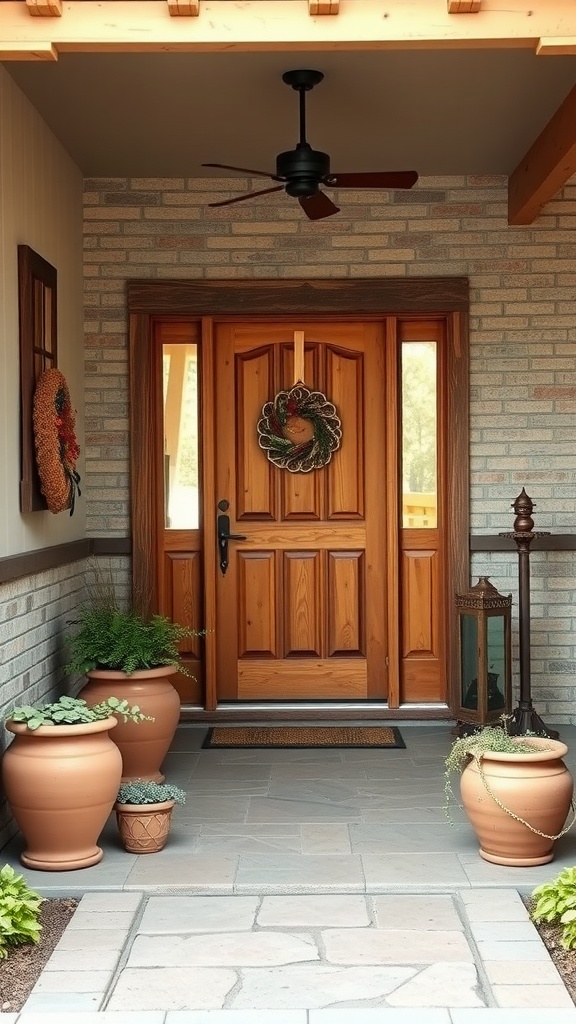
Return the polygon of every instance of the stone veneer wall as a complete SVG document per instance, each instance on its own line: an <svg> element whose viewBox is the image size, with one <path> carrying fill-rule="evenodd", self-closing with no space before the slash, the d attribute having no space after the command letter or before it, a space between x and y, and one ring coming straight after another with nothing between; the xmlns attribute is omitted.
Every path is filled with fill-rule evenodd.
<svg viewBox="0 0 576 1024"><path fill-rule="evenodd" d="M576 431L576 184L569 184L532 227L507 227L506 179L473 176L422 179L410 192L345 192L334 197L343 212L327 221L309 223L296 202L284 196L264 197L229 208L209 209L207 203L261 186L247 179L92 179L85 181L86 437L88 535L126 536L129 532L127 328L125 283L128 278L349 278L396 276L469 276L471 289L471 533L490 534L512 529L511 503L523 485L537 504L537 528L555 533L575 533ZM533 553L532 562L532 679L538 709L558 722L576 721L576 552ZM473 576L488 573L500 590L517 594L516 554L476 554L472 561Z"/></svg>

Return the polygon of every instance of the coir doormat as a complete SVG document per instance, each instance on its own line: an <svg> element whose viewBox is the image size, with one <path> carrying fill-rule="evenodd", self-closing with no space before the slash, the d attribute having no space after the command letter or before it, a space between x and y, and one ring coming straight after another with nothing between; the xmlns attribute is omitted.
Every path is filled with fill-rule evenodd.
<svg viewBox="0 0 576 1024"><path fill-rule="evenodd" d="M203 748L320 748L324 747L365 748L405 748L405 743L397 727L362 726L262 727L230 727L218 726L210 729L203 744Z"/></svg>

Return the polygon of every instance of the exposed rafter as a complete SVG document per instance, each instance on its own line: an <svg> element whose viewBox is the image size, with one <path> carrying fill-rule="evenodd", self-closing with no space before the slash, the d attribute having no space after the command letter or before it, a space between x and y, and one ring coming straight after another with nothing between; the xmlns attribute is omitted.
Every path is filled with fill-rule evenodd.
<svg viewBox="0 0 576 1024"><path fill-rule="evenodd" d="M481 8L481 0L448 0L448 14L458 14L477 13Z"/></svg>
<svg viewBox="0 0 576 1024"><path fill-rule="evenodd" d="M169 14L172 16L195 17L199 15L200 5L199 0L167 0L168 4Z"/></svg>
<svg viewBox="0 0 576 1024"><path fill-rule="evenodd" d="M62 17L62 0L26 0L26 6L30 15L44 17Z"/></svg>
<svg viewBox="0 0 576 1024"><path fill-rule="evenodd" d="M310 12L333 11L337 0L218 0L201 4L199 0L65 0L0 0L0 60L44 59L50 48L57 52L276 52L410 49L523 48L544 53L574 52L576 33L576 2L569 0L519 0L484 0L476 17L465 17L449 13L448 0L386 0L384 18L382 0L356 0L340 4L337 17L310 17ZM183 31L182 14L190 18L199 4L192 31ZM28 16L34 7L37 14L52 12L52 16ZM465 4L474 0L460 0L458 9L463 12ZM62 17L54 16L55 7L62 8Z"/></svg>
<svg viewBox="0 0 576 1024"><path fill-rule="evenodd" d="M540 213L545 205L563 186L570 177L576 173L576 85L568 95L530 148L509 179L508 196L508 223L513 224L531 224Z"/></svg>
<svg viewBox="0 0 576 1024"><path fill-rule="evenodd" d="M308 0L309 15L335 15L339 13L339 0Z"/></svg>

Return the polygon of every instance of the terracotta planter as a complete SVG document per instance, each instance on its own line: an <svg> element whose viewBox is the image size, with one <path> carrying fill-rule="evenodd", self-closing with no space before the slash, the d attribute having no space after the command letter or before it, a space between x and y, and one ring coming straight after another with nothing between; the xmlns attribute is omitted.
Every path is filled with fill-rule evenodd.
<svg viewBox="0 0 576 1024"><path fill-rule="evenodd" d="M16 736L5 752L2 763L2 773L5 792L17 823L28 845L20 857L24 865L38 870L53 871L73 870L90 866L100 861L104 853L96 843L116 800L122 769L122 762L118 749L109 736L109 731L116 727L116 719L112 717L101 721L67 726L43 726L32 732L25 724L8 722L5 727Z"/></svg>
<svg viewBox="0 0 576 1024"><path fill-rule="evenodd" d="M96 670L87 673L88 682L79 695L91 706L111 696L127 700L130 706L138 705L143 713L153 717L154 721L144 721L139 723L125 722L120 717L112 738L121 752L123 762L122 783L138 779L159 782L165 780L160 767L169 748L180 718L180 698L169 677L177 672L177 666L164 666L153 669L137 671L129 675L122 672L109 670Z"/></svg>
<svg viewBox="0 0 576 1024"><path fill-rule="evenodd" d="M534 746L534 753L508 753L484 752L480 768L474 759L465 768L461 777L461 793L463 805L480 842L480 856L491 863L518 866L533 866L546 863L553 859L554 839L564 827L570 808L573 790L573 779L562 760L568 749L563 743L545 738L517 737L520 742L528 742Z"/></svg>
<svg viewBox="0 0 576 1024"><path fill-rule="evenodd" d="M129 852L143 854L159 852L165 846L170 829L172 813L175 801L170 800L161 803L140 805L115 803L115 807L118 826L124 848Z"/></svg>

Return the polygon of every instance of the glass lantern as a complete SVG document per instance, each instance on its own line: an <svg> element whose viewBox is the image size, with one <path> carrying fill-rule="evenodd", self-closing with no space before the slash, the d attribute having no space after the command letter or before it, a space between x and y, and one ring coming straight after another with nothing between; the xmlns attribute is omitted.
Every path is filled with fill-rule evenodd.
<svg viewBox="0 0 576 1024"><path fill-rule="evenodd" d="M459 673L454 712L459 724L477 727L498 722L502 714L509 714L511 706L511 615L512 595L502 596L490 582L488 577L480 577L478 581L467 593L456 595L459 639Z"/></svg>

